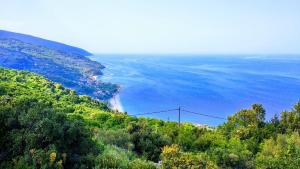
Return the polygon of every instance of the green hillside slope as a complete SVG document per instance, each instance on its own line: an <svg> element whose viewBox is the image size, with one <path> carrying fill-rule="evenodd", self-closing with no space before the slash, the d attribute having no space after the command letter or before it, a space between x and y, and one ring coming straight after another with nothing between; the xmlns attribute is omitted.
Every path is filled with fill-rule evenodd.
<svg viewBox="0 0 300 169"><path fill-rule="evenodd" d="M57 83L52 82L41 76L28 72L0 68L0 168L130 168L134 169L145 168L230 168L297 168L300 164L300 139L299 135L300 125L300 102L290 111L283 112L279 120L276 116L269 123L264 120L264 110L261 105L255 104L249 109L244 109L228 118L227 122L213 130L200 129L192 124L184 123L180 127L174 122L166 122L155 119L140 118L132 117L124 113L110 111L105 104L92 99L87 96L77 95L75 91L68 89Z"/></svg>

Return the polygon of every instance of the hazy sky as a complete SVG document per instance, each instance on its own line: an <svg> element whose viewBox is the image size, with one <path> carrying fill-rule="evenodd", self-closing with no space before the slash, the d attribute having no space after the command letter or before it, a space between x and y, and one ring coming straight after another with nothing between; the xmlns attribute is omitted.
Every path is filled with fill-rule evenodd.
<svg viewBox="0 0 300 169"><path fill-rule="evenodd" d="M244 53L248 54L285 53L300 53L300 0L208 0L204 1L198 0L86 0L0 0L0 29L29 34L77 46L98 53L180 53L199 54L216 53L235 54Z"/></svg>

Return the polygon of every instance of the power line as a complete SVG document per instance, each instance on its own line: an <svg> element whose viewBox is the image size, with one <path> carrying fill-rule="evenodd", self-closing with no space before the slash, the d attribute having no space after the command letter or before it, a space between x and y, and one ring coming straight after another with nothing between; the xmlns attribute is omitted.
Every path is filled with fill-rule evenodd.
<svg viewBox="0 0 300 169"><path fill-rule="evenodd" d="M184 109L182 109L179 107L175 109L162 110L153 112L142 113L130 115L131 116L137 116L144 115L155 114L167 112L174 111L178 111L178 126L180 127L181 116L181 112L185 112L197 115L204 116L217 119L225 120L227 119L222 117L211 115L205 114L192 111Z"/></svg>
<svg viewBox="0 0 300 169"><path fill-rule="evenodd" d="M204 114L196 112L191 111L184 109L180 109L185 112L194 114L208 117L213 118L219 119L226 120L226 118L216 116Z"/></svg>
<svg viewBox="0 0 300 169"><path fill-rule="evenodd" d="M178 111L178 109L167 109L169 110L164 110L152 112L144 113L136 114L130 115L133 116L146 115L150 114L154 114L166 112L175 111L175 110Z"/></svg>

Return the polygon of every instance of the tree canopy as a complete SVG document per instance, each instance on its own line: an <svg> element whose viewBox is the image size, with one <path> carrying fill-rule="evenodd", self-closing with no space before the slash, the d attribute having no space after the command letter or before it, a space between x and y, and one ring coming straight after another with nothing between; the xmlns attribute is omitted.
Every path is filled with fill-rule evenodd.
<svg viewBox="0 0 300 169"><path fill-rule="evenodd" d="M289 111L285 111L268 121L265 120L265 110L261 104L254 104L250 109L243 109L229 117L225 123L212 130L200 128L190 123L183 123L180 127L174 122L168 122L156 119L132 117L124 113L116 112L109 109L106 104L93 99L89 96L79 95L74 91L66 88L60 84L52 82L41 76L28 72L0 68L0 168L123 168L128 169L151 168L246 168L297 168L300 164L300 139L299 135L300 123L300 101Z"/></svg>

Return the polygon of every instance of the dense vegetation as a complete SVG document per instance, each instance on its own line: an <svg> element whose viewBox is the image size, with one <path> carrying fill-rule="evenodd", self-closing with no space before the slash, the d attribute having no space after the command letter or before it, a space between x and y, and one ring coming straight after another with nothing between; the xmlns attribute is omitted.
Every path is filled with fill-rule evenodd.
<svg viewBox="0 0 300 169"><path fill-rule="evenodd" d="M41 76L28 72L4 69L0 69L0 168L130 168L134 169L147 168L235 168L298 168L300 164L300 138L299 134L300 124L300 101L296 104L292 110L282 112L280 118L276 116L270 121L265 121L265 111L261 104L255 104L249 109L244 109L229 117L227 122L213 130L200 129L190 123L184 123L180 127L174 122L166 122L155 119L140 118L132 117L123 113L113 112L107 108L106 104L94 100L87 96L77 95L75 91L65 88L60 84L51 82Z"/></svg>
<svg viewBox="0 0 300 169"><path fill-rule="evenodd" d="M21 40L16 38L21 36L12 36L13 33L5 34L0 29L0 66L22 70L26 70L37 73L44 76L53 81L60 83L69 88L75 89L79 93L88 95L101 100L105 100L112 97L114 93L118 90L118 86L110 83L106 83L95 80L95 76L102 75L101 70L105 67L97 62L91 60L83 55L77 53L87 53L76 48L76 50L69 46L66 47L51 41L44 40L41 42L38 40L30 40L22 36ZM35 45L36 41L40 43L42 45ZM24 39L32 43L24 42ZM66 48L71 50L62 50ZM49 49L48 44L51 44Z"/></svg>

